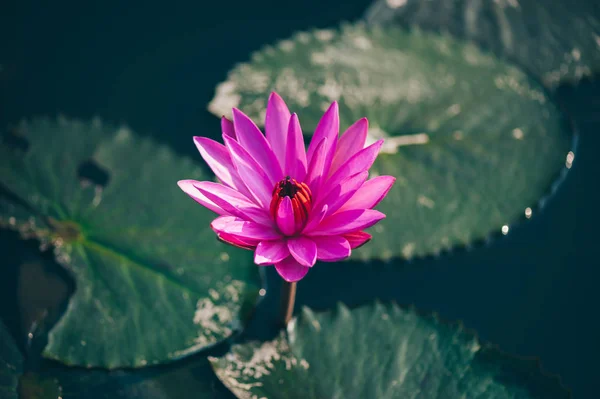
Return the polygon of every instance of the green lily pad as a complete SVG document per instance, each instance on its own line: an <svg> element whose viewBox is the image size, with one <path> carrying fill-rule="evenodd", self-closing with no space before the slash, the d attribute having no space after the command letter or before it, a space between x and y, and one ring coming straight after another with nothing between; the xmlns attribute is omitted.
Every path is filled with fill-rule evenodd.
<svg viewBox="0 0 600 399"><path fill-rule="evenodd" d="M584 1L558 1L542 2L533 0L375 0L366 13L365 20L370 24L399 24L405 26L418 26L424 29L448 32L458 37L471 40L500 56L513 60L542 81L547 86L553 88L564 82L578 82L581 78L592 76L600 71L600 11L594 2Z"/></svg>
<svg viewBox="0 0 600 399"><path fill-rule="evenodd" d="M480 399L568 398L571 394L561 386L558 379L541 373L536 361L510 357L479 341L474 335L459 324L446 324L434 316L422 315L411 309L403 309L394 304L384 305L378 303L351 310L341 305L334 312L314 313L305 307L300 317L289 324L287 331L271 342L236 345L225 357L210 359L217 376L239 398L378 398L475 398Z"/></svg>
<svg viewBox="0 0 600 399"><path fill-rule="evenodd" d="M10 195L0 196L0 225L21 231L22 235L39 238L43 246L52 245L58 262L74 276L76 288L65 313L49 334L44 356L72 365L108 367L137 367L176 359L210 346L228 337L237 329L257 300L260 279L248 253L218 243L209 227L213 215L187 198L175 184L179 178L193 178L204 180L209 178L200 167L147 139L138 138L126 128L114 129L97 122L85 123L63 120L36 119L21 124L14 134L5 136L0 144L0 166L1 182Z"/></svg>
<svg viewBox="0 0 600 399"><path fill-rule="evenodd" d="M0 397L8 399L18 399L18 381L19 377L23 371L23 358L8 331L2 322L0 320Z"/></svg>
<svg viewBox="0 0 600 399"><path fill-rule="evenodd" d="M508 233L511 223L534 214L536 205L551 191L552 185L573 161L572 144L573 138L562 115L545 93L542 87L517 68L481 51L474 45L458 41L449 35L438 35L415 30L407 31L397 27L368 27L358 24L344 26L339 30L320 30L301 33L253 54L251 62L239 65L230 71L227 81L220 84L209 108L216 115L229 114L231 106L239 107L257 121L262 120L269 91L277 91L286 101L291 111L298 113L304 132L312 132L327 105L336 99L339 103L341 123L343 129L364 115L370 119L369 140L386 139L382 152L371 170L372 175L394 175L398 181L378 208L388 216L372 230L373 241L356 252L362 259L424 256L486 238L492 233Z"/></svg>

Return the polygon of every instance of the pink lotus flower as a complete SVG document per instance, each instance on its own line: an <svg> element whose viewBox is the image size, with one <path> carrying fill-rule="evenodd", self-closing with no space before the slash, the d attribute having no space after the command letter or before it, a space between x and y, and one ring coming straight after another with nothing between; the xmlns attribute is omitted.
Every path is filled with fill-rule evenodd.
<svg viewBox="0 0 600 399"><path fill-rule="evenodd" d="M194 137L194 141L201 155L221 182L185 180L177 182L181 189L197 202L220 215L211 224L219 239L229 244L254 251L254 262L258 265L274 265L281 277L290 283L303 278L316 261L333 262L349 257L352 249L359 247L371 239L371 235L363 231L385 217L384 213L371 209L385 197L396 178L389 176L379 176L367 181L368 173L383 143L382 139L364 149L368 127L367 118L357 120L338 140L339 122L337 102L332 103L317 126L307 152L304 147L303 136L297 115L290 113L285 103L275 92L269 98L265 120L265 136L247 115L233 108L233 123L223 117L222 122L224 145L205 137Z"/></svg>

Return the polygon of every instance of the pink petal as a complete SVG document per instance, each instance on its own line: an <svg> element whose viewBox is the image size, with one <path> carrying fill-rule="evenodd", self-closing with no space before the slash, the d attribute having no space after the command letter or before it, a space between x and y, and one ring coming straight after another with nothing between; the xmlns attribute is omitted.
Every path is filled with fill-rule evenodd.
<svg viewBox="0 0 600 399"><path fill-rule="evenodd" d="M326 196L319 199L319 204L328 204L328 210L325 217L334 213L344 205L348 200L352 198L368 177L368 172L364 171L355 175L348 177L340 182L337 186L333 187Z"/></svg>
<svg viewBox="0 0 600 399"><path fill-rule="evenodd" d="M351 247L349 241L342 236L329 236L325 237L311 237L317 246L317 256L318 260L328 262L334 262L342 260L350 256L351 252Z"/></svg>
<svg viewBox="0 0 600 399"><path fill-rule="evenodd" d="M246 237L241 237L234 234L230 234L223 231L225 227L229 222L238 219L227 216L223 216L225 217L220 217L214 220L211 225L213 224L218 227L221 231L217 233L217 238L221 241L234 246L245 249L255 249L260 240Z"/></svg>
<svg viewBox="0 0 600 399"><path fill-rule="evenodd" d="M286 281L291 282L295 282L301 280L308 272L309 268L301 265L291 256L280 262L275 264L275 267L280 276Z"/></svg>
<svg viewBox="0 0 600 399"><path fill-rule="evenodd" d="M302 232L305 233L309 233L317 227L325 217L328 211L328 206L326 203L319 211L315 211L315 208L310 214L309 219Z"/></svg>
<svg viewBox="0 0 600 399"><path fill-rule="evenodd" d="M290 254L285 240L281 239L282 240L268 241L262 241L257 245L255 253L254 262L258 265L271 265L279 262L287 258Z"/></svg>
<svg viewBox="0 0 600 399"><path fill-rule="evenodd" d="M289 238L287 242L288 248L290 253L302 266L311 267L316 263L317 255L317 246L314 241L307 237L301 236L297 237Z"/></svg>
<svg viewBox="0 0 600 399"><path fill-rule="evenodd" d="M277 211L276 218L276 222L278 227L283 234L288 236L295 233L295 221L292 203L290 198L286 196L280 203Z"/></svg>
<svg viewBox="0 0 600 399"><path fill-rule="evenodd" d="M313 157L316 156L318 147L323 139L327 139L326 146L324 150L325 154L325 161L322 169L318 171L318 173L328 175L335 150L339 131L339 112L337 102L333 102L323 116L316 127L315 132L308 149L308 163L311 164Z"/></svg>
<svg viewBox="0 0 600 399"><path fill-rule="evenodd" d="M284 174L296 179L298 181L305 181L307 170L307 161L302 132L300 124L297 115L294 113L291 117L289 122L287 144L285 159Z"/></svg>
<svg viewBox="0 0 600 399"><path fill-rule="evenodd" d="M243 249L254 250L259 242L258 240L248 239L242 239L236 236L225 233L217 233L217 238L221 241L233 246L238 247Z"/></svg>
<svg viewBox="0 0 600 399"><path fill-rule="evenodd" d="M266 138L269 143L279 162L281 169L285 169L287 148L286 144L288 139L288 127L291 116L287 106L281 97L277 93L272 92L269 97L265 119L265 130Z"/></svg>
<svg viewBox="0 0 600 399"><path fill-rule="evenodd" d="M230 153L224 145L208 138L195 136L194 142L202 157L221 182L226 185L239 191L246 196L251 197L250 193L238 173L231 159Z"/></svg>
<svg viewBox="0 0 600 399"><path fill-rule="evenodd" d="M354 194L339 210L362 209L370 209L376 206L388 193L396 179L395 177L389 176L379 176L365 182Z"/></svg>
<svg viewBox="0 0 600 399"><path fill-rule="evenodd" d="M247 220L251 220L263 225L272 226L273 222L268 212L262 208L258 207L246 197L233 189L217 183L205 181L195 183L194 186L207 198L229 214Z"/></svg>
<svg viewBox="0 0 600 399"><path fill-rule="evenodd" d="M365 229L373 225L384 218L386 218L384 214L378 211L369 209L363 210L350 210L336 213L324 219L309 235L314 236L341 235L355 231Z"/></svg>
<svg viewBox="0 0 600 399"><path fill-rule="evenodd" d="M220 215L227 214L227 212L204 196L193 184L200 182L193 180L181 180L177 182L177 183L180 188L193 199L200 204L212 211Z"/></svg>
<svg viewBox="0 0 600 399"><path fill-rule="evenodd" d="M338 168L338 169L326 182L327 186L331 187L340 183L345 177L353 175L363 171L367 171L372 165L376 158L380 149L383 144L383 140L379 140L373 144L361 150L351 157L348 161Z"/></svg>
<svg viewBox="0 0 600 399"><path fill-rule="evenodd" d="M316 200L323 176L322 172L325 164L326 160L327 143L328 139L324 137L317 147L315 154L311 160L308 167L307 174L305 181L309 186L312 192L313 200Z"/></svg>
<svg viewBox="0 0 600 399"><path fill-rule="evenodd" d="M256 240L260 241L265 240L273 240L280 239L281 236L272 228L232 216L221 216L211 222L211 227L219 236L224 233L229 236L237 238L243 241L252 240Z"/></svg>
<svg viewBox="0 0 600 399"><path fill-rule="evenodd" d="M263 169L253 157L236 141L224 135L223 138L227 147L229 150L234 164L242 180L253 196L263 208L268 209L272 195L271 193L274 186Z"/></svg>
<svg viewBox="0 0 600 399"><path fill-rule="evenodd" d="M362 118L357 121L346 130L338 141L331 167L329 172L330 176L334 172L351 157L364 148L368 130L368 122L367 118Z"/></svg>
<svg viewBox="0 0 600 399"><path fill-rule="evenodd" d="M234 139L234 140L238 140L237 139L233 123L228 119L224 116L221 119L221 123L222 133Z"/></svg>
<svg viewBox="0 0 600 399"><path fill-rule="evenodd" d="M235 108L233 110L233 120L236 134L239 142L247 151L262 167L271 181L271 188L284 177L278 160L265 137L260 130L251 119L239 110Z"/></svg>
<svg viewBox="0 0 600 399"><path fill-rule="evenodd" d="M233 179L231 175L231 170L235 171L227 148L223 145L213 140L204 137L194 136L193 139L196 146L202 157L217 177L225 184L231 187L234 187Z"/></svg>
<svg viewBox="0 0 600 399"><path fill-rule="evenodd" d="M347 239L352 249L358 248L363 245L365 244L373 238L370 234L363 231L358 231L349 233L343 235L344 238Z"/></svg>

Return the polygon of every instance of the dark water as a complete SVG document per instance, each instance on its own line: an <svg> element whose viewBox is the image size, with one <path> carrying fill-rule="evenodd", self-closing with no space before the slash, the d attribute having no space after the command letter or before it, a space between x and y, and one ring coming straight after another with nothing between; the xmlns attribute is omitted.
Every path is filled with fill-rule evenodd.
<svg viewBox="0 0 600 399"><path fill-rule="evenodd" d="M370 1L328 2L309 0L295 2L267 1L253 2L237 1L180 6L174 2L104 2L98 5L18 1L4 2L0 9L0 123L3 127L24 117L62 113L70 117L87 118L97 115L110 122L125 122L137 132L151 135L186 155L199 159L190 137L219 129L219 121L205 110L216 86L235 63L247 60L250 52L301 29L336 26L340 21L360 18ZM376 266L367 272L348 263L316 268L299 284L298 303L320 309L331 307L338 300L357 305L377 297L436 311L448 319L462 319L468 327L477 330L482 339L498 344L501 349L515 354L539 356L546 370L560 374L576 398L597 397L600 348L600 324L597 319L600 294L596 287L600 278L598 247L600 216L599 166L600 84L587 79L577 87L562 86L558 91L559 99L579 123L580 138L574 166L558 192L533 219L511 229L510 234L469 252L462 251L436 259L426 259L400 265ZM19 332L16 299L16 271L10 267L16 252L11 234L2 231L0 249L3 253L0 314L15 334ZM277 305L277 290L271 290L249 329L248 336L265 336L264 328ZM278 286L278 277L269 273L269 286Z"/></svg>

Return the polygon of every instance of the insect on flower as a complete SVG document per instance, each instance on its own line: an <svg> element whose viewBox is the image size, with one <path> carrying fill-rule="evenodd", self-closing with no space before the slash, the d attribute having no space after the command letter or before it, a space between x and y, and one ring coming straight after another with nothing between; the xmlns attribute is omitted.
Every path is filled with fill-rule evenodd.
<svg viewBox="0 0 600 399"><path fill-rule="evenodd" d="M249 117L237 109L233 108L233 123L223 116L222 125L224 145L205 137L194 137L194 141L201 155L221 182L182 180L178 182L179 187L197 202L220 215L211 224L219 239L229 244L254 251L254 260L257 265L273 265L284 280L292 282L302 279L317 261L334 262L349 257L352 249L359 247L371 239L371 235L363 231L385 217L383 213L373 209L387 194L395 180L393 176L379 176L368 180L368 172L383 143L382 139L365 148L368 126L367 118L359 119L338 138L339 126L338 104L333 102L319 122L306 152L297 114L292 114L279 95L272 93L269 98L265 120L265 136Z"/></svg>

